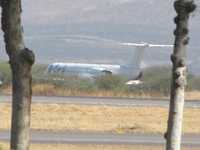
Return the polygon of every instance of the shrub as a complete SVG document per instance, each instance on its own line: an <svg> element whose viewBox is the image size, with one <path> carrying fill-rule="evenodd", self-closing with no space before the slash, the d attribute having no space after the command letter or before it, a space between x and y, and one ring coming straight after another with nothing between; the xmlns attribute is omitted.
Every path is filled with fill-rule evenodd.
<svg viewBox="0 0 200 150"><path fill-rule="evenodd" d="M165 95L168 95L170 91L171 72L171 67L169 66L154 66L156 67L151 67L144 70L144 75L142 80L144 81L143 90L149 92L159 92Z"/></svg>
<svg viewBox="0 0 200 150"><path fill-rule="evenodd" d="M192 90L196 90L200 91L200 76L196 76L190 75L188 77L187 90L192 91Z"/></svg>
<svg viewBox="0 0 200 150"><path fill-rule="evenodd" d="M11 71L8 63L4 62L0 62L0 78L3 82L5 84L9 84L11 81Z"/></svg>
<svg viewBox="0 0 200 150"><path fill-rule="evenodd" d="M108 90L124 90L125 86L125 81L122 77L115 75L106 75L98 77L95 81L95 83L99 89Z"/></svg>
<svg viewBox="0 0 200 150"><path fill-rule="evenodd" d="M152 91L156 91L165 94L163 95L168 95L170 92L171 74L171 67L169 66L158 66L156 67L151 67L144 70L144 75L143 79L145 84L143 87L144 90ZM193 90L200 90L200 76L195 76L191 74L188 74L187 77L187 83L186 90L192 91Z"/></svg>

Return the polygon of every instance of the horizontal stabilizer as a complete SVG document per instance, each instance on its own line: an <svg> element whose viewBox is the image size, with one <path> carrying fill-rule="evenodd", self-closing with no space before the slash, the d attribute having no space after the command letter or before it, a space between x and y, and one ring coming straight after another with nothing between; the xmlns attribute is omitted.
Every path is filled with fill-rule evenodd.
<svg viewBox="0 0 200 150"><path fill-rule="evenodd" d="M128 46L141 47L162 47L160 48L164 47L168 47L171 48L174 46L172 45L156 44L146 43L121 43L121 45Z"/></svg>
<svg viewBox="0 0 200 150"><path fill-rule="evenodd" d="M173 48L173 45L164 45L154 44L150 44L147 46L152 47L162 47L160 48L164 47Z"/></svg>

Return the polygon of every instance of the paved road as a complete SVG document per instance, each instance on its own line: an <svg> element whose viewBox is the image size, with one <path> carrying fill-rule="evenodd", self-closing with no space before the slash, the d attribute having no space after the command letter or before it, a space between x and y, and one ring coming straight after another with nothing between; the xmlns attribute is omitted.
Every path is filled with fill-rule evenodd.
<svg viewBox="0 0 200 150"><path fill-rule="evenodd" d="M153 135L133 134L123 134L123 135L108 133L80 133L64 132L66 133L61 132L57 132L39 131L32 131L31 135L31 141L34 143L53 143L74 144L129 144L136 145L134 144L158 145L165 144L165 140L162 135ZM200 136L194 135L187 135L183 137L183 145L191 146L200 147ZM3 141L8 141L10 138L10 133L7 131L0 131L0 140Z"/></svg>
<svg viewBox="0 0 200 150"><path fill-rule="evenodd" d="M49 103L72 104L91 105L103 105L122 106L149 106L154 107L152 106L159 107L168 107L169 105L169 101L165 99L158 100L160 99L139 99L121 98L106 98L88 97L52 97L38 96L34 96L33 98L33 102L36 103ZM191 101L186 101L185 106L188 107L196 108L200 108L200 101L196 100L189 100ZM11 97L9 96L0 96L0 103L10 102L11 101Z"/></svg>

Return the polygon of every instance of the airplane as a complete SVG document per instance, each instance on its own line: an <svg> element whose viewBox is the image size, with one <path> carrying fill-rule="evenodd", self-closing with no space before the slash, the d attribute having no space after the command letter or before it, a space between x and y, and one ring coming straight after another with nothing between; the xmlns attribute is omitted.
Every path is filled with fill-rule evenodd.
<svg viewBox="0 0 200 150"><path fill-rule="evenodd" d="M110 74L114 75L118 75L126 77L128 80L125 85L137 85L142 83L141 79L142 75L141 66L142 59L146 48L155 47L164 48L173 48L173 45L149 44L151 43L120 43L120 46L125 46L134 47L135 51L131 61L126 64L120 65L122 64L115 64L117 65L109 64L99 64L79 63L74 63L56 62L48 65L47 69L47 73L50 74L71 75L76 75L82 78L93 78L104 75Z"/></svg>

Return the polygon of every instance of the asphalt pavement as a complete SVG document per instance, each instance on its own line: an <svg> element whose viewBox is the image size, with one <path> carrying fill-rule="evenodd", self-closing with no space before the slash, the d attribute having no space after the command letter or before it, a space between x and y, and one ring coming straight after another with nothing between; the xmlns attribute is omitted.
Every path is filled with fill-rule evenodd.
<svg viewBox="0 0 200 150"><path fill-rule="evenodd" d="M135 145L139 144L146 145L160 145L165 144L165 140L163 136L162 135L158 135L138 134L123 134L103 133L91 133L71 132L60 132L40 131L31 131L31 142L34 143L43 143L72 144L120 144ZM182 144L188 146L200 147L200 136L196 135L184 135L183 137ZM10 132L8 131L0 131L0 140L2 141L6 141L10 140Z"/></svg>
<svg viewBox="0 0 200 150"><path fill-rule="evenodd" d="M71 104L90 105L99 105L122 106L126 106L151 107L169 107L169 100L165 99L145 99L127 98L109 98L101 97L103 98L93 97L64 97L46 96L33 96L32 100L34 104L35 103L44 103L67 104ZM200 100L189 100L185 102L185 107L196 108L200 108ZM10 103L11 101L11 96L0 96L0 103Z"/></svg>

